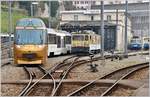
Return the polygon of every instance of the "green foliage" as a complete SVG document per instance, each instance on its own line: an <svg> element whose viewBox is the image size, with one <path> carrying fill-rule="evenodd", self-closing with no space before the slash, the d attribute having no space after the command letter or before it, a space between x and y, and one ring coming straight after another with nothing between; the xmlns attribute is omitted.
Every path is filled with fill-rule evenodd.
<svg viewBox="0 0 150 97"><path fill-rule="evenodd" d="M20 8L25 9L27 10L29 15L31 16L31 2L29 1L18 1L20 6Z"/></svg>
<svg viewBox="0 0 150 97"><path fill-rule="evenodd" d="M55 17L59 6L59 2L57 1L52 1L51 4L51 16L54 17Z"/></svg>
<svg viewBox="0 0 150 97"><path fill-rule="evenodd" d="M39 5L43 13L45 9L45 4L42 0L42 2L39 2Z"/></svg>
<svg viewBox="0 0 150 97"><path fill-rule="evenodd" d="M57 11L59 7L59 2L57 1L51 1L51 17L56 17ZM49 2L48 1L46 2L48 5L49 7Z"/></svg>
<svg viewBox="0 0 150 97"><path fill-rule="evenodd" d="M1 32L4 33L8 33L9 31L9 25L8 22L9 24L9 20L8 9L7 11L3 10L1 10ZM12 13L12 18L13 30L13 32L17 21L22 18L27 18L28 17L27 14L26 14L23 12L21 13L15 10L13 10Z"/></svg>
<svg viewBox="0 0 150 97"><path fill-rule="evenodd" d="M72 3L72 1L65 1L63 3L66 11L67 10L75 10L76 8Z"/></svg>
<svg viewBox="0 0 150 97"><path fill-rule="evenodd" d="M47 28L49 25L49 23L48 18L44 18L40 17L38 18L42 19L46 26Z"/></svg>
<svg viewBox="0 0 150 97"><path fill-rule="evenodd" d="M56 18L52 18L50 22L51 22L51 28L55 28L53 29L57 28L57 27L59 23L59 22ZM42 19L46 26L47 27L49 27L49 19L47 18L38 17L41 19Z"/></svg>

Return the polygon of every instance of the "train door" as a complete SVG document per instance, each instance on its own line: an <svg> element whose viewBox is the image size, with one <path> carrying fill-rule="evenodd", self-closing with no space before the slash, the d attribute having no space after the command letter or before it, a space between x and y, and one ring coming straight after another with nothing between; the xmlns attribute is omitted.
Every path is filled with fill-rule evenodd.
<svg viewBox="0 0 150 97"><path fill-rule="evenodd" d="M63 35L61 38L61 47L64 48L65 48L66 44L65 41L65 37Z"/></svg>
<svg viewBox="0 0 150 97"><path fill-rule="evenodd" d="M104 39L104 45L105 43L104 48L107 52L107 50L115 49L116 43L116 28L114 27L109 27L105 29L105 35L104 33L105 38Z"/></svg>
<svg viewBox="0 0 150 97"><path fill-rule="evenodd" d="M61 36L56 36L57 44L57 48L61 48Z"/></svg>

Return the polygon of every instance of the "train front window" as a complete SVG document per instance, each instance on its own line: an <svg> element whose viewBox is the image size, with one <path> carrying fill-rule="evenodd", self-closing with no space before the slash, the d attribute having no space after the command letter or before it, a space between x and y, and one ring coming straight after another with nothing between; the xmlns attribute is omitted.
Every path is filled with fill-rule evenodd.
<svg viewBox="0 0 150 97"><path fill-rule="evenodd" d="M138 39L134 39L130 41L133 43L141 43L141 40Z"/></svg>
<svg viewBox="0 0 150 97"><path fill-rule="evenodd" d="M24 26L28 26L29 28L29 26L34 27L32 26L37 27L42 27L43 26L40 20L36 19L29 20L25 19L26 20L19 20L21 21L17 22L17 26L22 26L20 27Z"/></svg>
<svg viewBox="0 0 150 97"><path fill-rule="evenodd" d="M15 43L20 45L27 44L42 44L46 43L46 37L45 39L46 35L46 31L44 30L26 30L22 29L24 30L16 30L16 34Z"/></svg>
<svg viewBox="0 0 150 97"><path fill-rule="evenodd" d="M79 41L84 40L84 36L82 35L73 35L73 40L78 40Z"/></svg>

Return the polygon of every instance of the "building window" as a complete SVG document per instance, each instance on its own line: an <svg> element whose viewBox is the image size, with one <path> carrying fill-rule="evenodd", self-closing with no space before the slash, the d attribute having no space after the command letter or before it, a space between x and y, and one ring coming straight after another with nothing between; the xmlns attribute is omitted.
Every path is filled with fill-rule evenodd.
<svg viewBox="0 0 150 97"><path fill-rule="evenodd" d="M115 1L116 4L118 4L118 1Z"/></svg>
<svg viewBox="0 0 150 97"><path fill-rule="evenodd" d="M93 21L94 20L94 16L91 16L91 20Z"/></svg>
<svg viewBox="0 0 150 97"><path fill-rule="evenodd" d="M77 1L77 4L79 4L79 1Z"/></svg>
<svg viewBox="0 0 150 97"><path fill-rule="evenodd" d="M93 1L92 4L95 5L96 3L96 1Z"/></svg>
<svg viewBox="0 0 150 97"><path fill-rule="evenodd" d="M113 2L108 2L111 4L113 4Z"/></svg>
<svg viewBox="0 0 150 97"><path fill-rule="evenodd" d="M108 15L107 17L107 21L110 21L111 19L111 15Z"/></svg>
<svg viewBox="0 0 150 97"><path fill-rule="evenodd" d="M82 4L84 4L84 1L79 2Z"/></svg>
<svg viewBox="0 0 150 97"><path fill-rule="evenodd" d="M85 1L85 4L88 4L88 1Z"/></svg>
<svg viewBox="0 0 150 97"><path fill-rule="evenodd" d="M119 1L119 4L121 4L121 1Z"/></svg>
<svg viewBox="0 0 150 97"><path fill-rule="evenodd" d="M77 21L78 19L78 15L74 15L74 20Z"/></svg>

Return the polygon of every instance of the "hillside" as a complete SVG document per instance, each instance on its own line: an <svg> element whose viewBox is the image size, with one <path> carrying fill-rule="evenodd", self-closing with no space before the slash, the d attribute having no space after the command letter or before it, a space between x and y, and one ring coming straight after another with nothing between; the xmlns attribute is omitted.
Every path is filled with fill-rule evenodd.
<svg viewBox="0 0 150 97"><path fill-rule="evenodd" d="M9 28L7 27L9 27L8 22L9 22L8 9L7 7L2 7L1 12L1 32L4 33L8 33L9 32ZM12 16L13 26L13 30L14 30L17 19L18 20L22 18L26 18L29 17L25 11L23 10L17 9L13 9L12 12Z"/></svg>

